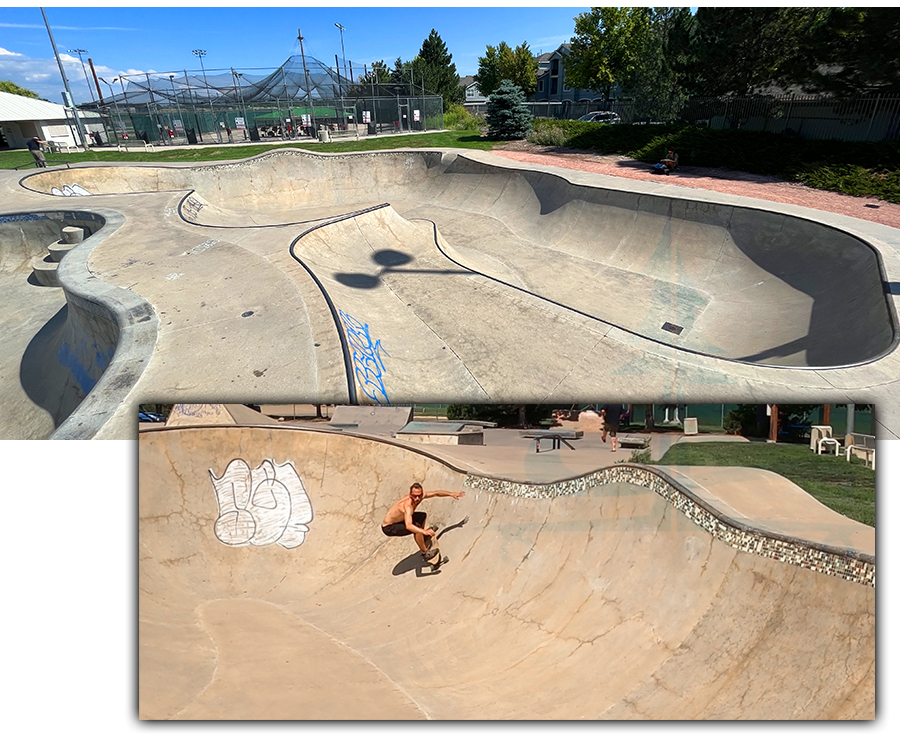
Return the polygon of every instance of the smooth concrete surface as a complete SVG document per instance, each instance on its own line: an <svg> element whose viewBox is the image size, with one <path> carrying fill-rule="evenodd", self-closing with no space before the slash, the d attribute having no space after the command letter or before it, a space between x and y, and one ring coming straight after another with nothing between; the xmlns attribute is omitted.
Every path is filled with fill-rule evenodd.
<svg viewBox="0 0 900 751"><path fill-rule="evenodd" d="M158 316L158 338L136 389L146 401L297 402L418 402L475 401L567 403L602 400L704 402L854 402L879 405L879 437L900 435L900 359L895 348L897 280L900 276L900 232L889 227L799 207L553 168L531 168L482 152L420 150L319 156L286 149L239 162L178 167L97 165L1 176L0 208L83 207L121 211L129 220L90 254L90 270L97 279L141 296ZM75 182L95 195L52 197L51 188ZM678 336L661 329L666 322L684 327Z"/></svg>
<svg viewBox="0 0 900 751"><path fill-rule="evenodd" d="M732 548L698 527L663 498L644 488L622 482L549 498L516 497L468 488L463 499L431 498L421 508L445 531L438 543L450 560L435 574L420 563L411 538L386 538L378 528L385 511L417 480L427 489L464 490L466 473L428 454L374 438L293 428L234 426L154 429L139 436L139 716L144 719L868 719L875 717L875 588ZM778 527L803 522L811 539L834 523L782 478L760 477L753 470L676 469L712 498L717 489L742 488L715 500L730 516ZM306 536L299 545L233 543L246 527L228 525L252 504L258 524L272 517L290 487L292 508L302 511ZM520 452L520 467L505 467L507 477L528 480L530 464L545 457ZM849 540L856 545L857 524L845 519ZM225 468L245 466L245 480ZM792 498L784 507L773 502L780 494ZM766 498L746 495L757 487Z"/></svg>

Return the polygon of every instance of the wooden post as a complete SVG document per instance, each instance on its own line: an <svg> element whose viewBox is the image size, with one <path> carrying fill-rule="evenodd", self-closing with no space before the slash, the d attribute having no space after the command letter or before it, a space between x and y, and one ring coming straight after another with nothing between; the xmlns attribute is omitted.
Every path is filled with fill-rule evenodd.
<svg viewBox="0 0 900 751"><path fill-rule="evenodd" d="M770 426L768 442L773 443L777 443L778 429L778 405L772 404L770 407Z"/></svg>
<svg viewBox="0 0 900 751"><path fill-rule="evenodd" d="M823 407L823 425L830 425L831 413L831 405L826 403Z"/></svg>

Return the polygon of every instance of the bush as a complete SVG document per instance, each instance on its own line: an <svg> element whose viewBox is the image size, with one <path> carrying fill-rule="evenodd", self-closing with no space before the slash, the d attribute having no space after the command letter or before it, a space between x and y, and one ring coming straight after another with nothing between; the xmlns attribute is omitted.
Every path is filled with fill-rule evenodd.
<svg viewBox="0 0 900 751"><path fill-rule="evenodd" d="M558 147L565 146L568 139L568 135L564 129L553 124L539 128L533 128L527 135L527 140L532 143Z"/></svg>
<svg viewBox="0 0 900 751"><path fill-rule="evenodd" d="M803 140L780 134L735 130L717 130L691 125L644 125L588 123L579 121L538 119L534 121L533 128L535 143L549 143L608 154L620 154L649 163L657 162L670 144L679 154L680 162L684 166L719 167L762 175L773 175L816 188L857 196L871 196L900 204L900 140L874 143L831 140Z"/></svg>
<svg viewBox="0 0 900 751"><path fill-rule="evenodd" d="M453 404L447 407L447 420L463 420L468 419L495 422L502 427L515 426L519 424L519 405L509 405L487 404L483 405ZM525 420L527 424L532 425L538 424L541 420L550 418L556 406L548 404L530 404L525 406Z"/></svg>
<svg viewBox="0 0 900 751"><path fill-rule="evenodd" d="M525 103L525 98L522 89L511 82L505 79L488 99L487 112L488 137L498 139L523 139L531 128L531 114Z"/></svg>
<svg viewBox="0 0 900 751"><path fill-rule="evenodd" d="M481 130L487 125L483 115L473 115L461 105L457 104L451 104L448 110L444 115L444 128L448 130Z"/></svg>

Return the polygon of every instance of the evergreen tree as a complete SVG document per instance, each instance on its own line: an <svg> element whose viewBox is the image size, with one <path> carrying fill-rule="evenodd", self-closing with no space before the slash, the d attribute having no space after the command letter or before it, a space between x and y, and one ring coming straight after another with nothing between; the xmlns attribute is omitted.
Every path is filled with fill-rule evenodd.
<svg viewBox="0 0 900 751"><path fill-rule="evenodd" d="M525 98L522 89L508 80L503 80L497 89L488 99L486 119L488 126L488 137L499 139L522 139L530 129L532 118L529 109L525 104Z"/></svg>
<svg viewBox="0 0 900 751"><path fill-rule="evenodd" d="M379 83L388 83L391 79L391 72L382 59L381 61L373 62L371 66L364 75L359 76L359 82L364 84Z"/></svg>
<svg viewBox="0 0 900 751"><path fill-rule="evenodd" d="M459 84L459 77L455 66L452 62L452 56L448 51L446 45L436 31L432 29L430 35L424 41L418 55L421 62L424 84L427 91L441 95L443 99L443 108L445 113L452 103L462 103L464 96L464 89Z"/></svg>

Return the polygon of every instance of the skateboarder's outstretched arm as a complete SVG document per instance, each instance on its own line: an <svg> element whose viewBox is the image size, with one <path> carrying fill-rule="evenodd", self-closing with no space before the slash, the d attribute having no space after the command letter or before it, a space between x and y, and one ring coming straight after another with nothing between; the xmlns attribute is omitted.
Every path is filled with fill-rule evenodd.
<svg viewBox="0 0 900 751"><path fill-rule="evenodd" d="M451 497L458 499L465 495L465 491L452 491L437 490L433 491L428 491L424 496L425 498L438 497Z"/></svg>

